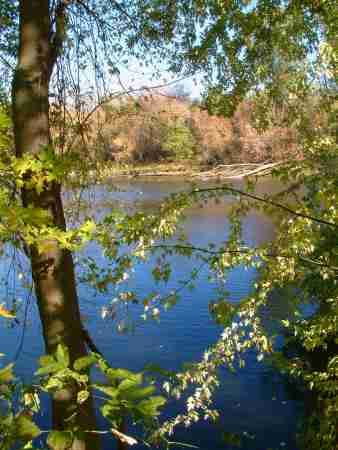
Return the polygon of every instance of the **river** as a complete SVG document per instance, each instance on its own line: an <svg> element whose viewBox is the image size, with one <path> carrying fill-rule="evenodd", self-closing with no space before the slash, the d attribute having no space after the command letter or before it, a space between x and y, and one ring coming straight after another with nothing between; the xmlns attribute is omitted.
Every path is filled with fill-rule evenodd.
<svg viewBox="0 0 338 450"><path fill-rule="evenodd" d="M147 364L154 363L165 369L179 370L183 363L198 360L206 348L216 341L222 329L209 315L208 302L214 299L214 286L208 282L207 273L203 272L195 290L185 292L177 304L167 312L162 312L158 321L141 319L142 307L132 305L118 330L116 320L102 320L102 308L110 302L111 296L96 294L86 287L79 285L79 291L82 316L97 345L112 365L139 371ZM224 442L223 434L227 432L238 433L241 438L241 446L243 450L297 449L296 436L303 410L303 401L282 376L268 362L258 362L254 353L248 352L245 368L232 375L225 369L221 371L221 386L217 393L215 403L221 414L220 419L216 424L201 422L186 430L180 429L174 440L195 445L204 450L231 450L238 448ZM178 191L188 187L188 182L172 178L143 180L137 179L115 181L114 186L120 190L98 187L91 195L91 201L101 202L108 199L121 202L126 208L154 211L162 200L169 192ZM27 312L24 340L21 326L10 327L0 324L1 352L5 353L10 361L17 354L16 374L29 381L36 367L36 358L43 353L41 329L36 306L32 299L26 312L23 307L20 314ZM217 202L212 201L202 208L197 207L188 210L185 229L191 241L201 246L211 242L218 243L225 240L228 230L227 211L229 200ZM246 241L252 245L271 239L274 233L274 226L271 219L253 210L244 221L244 236ZM250 293L255 275L253 270L247 271L240 267L230 273L226 286L232 302L237 302ZM153 288L153 281L149 273L149 265L139 267L127 283L140 293L150 292ZM288 304L280 294L264 312L266 322L273 326L278 318L288 316ZM174 262L174 278L165 289L169 290L177 285L177 280L190 272L195 261L175 257ZM84 251L103 266L105 261L95 244L91 243ZM269 179L259 185L260 193L278 189ZM168 417L182 405L172 402L164 411ZM14 279L10 277L10 284L4 288L10 296L14 290ZM9 260L1 260L1 273L8 271ZM42 425L46 425L50 415L46 411L40 419ZM105 442L105 450L113 448L112 440ZM173 449L182 447L174 444ZM27 294L23 290L22 299Z"/></svg>

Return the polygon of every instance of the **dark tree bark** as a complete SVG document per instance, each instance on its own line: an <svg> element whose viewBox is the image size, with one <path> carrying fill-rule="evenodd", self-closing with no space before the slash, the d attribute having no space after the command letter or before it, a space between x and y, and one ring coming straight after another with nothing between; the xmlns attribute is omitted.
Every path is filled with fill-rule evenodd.
<svg viewBox="0 0 338 450"><path fill-rule="evenodd" d="M60 43L51 29L50 9L49 0L20 0L20 36L18 61L12 89L13 114L16 154L19 157L26 153L37 157L42 150L51 144L51 138L49 122L49 82L59 47ZM85 339L81 322L77 295L73 261L71 253L61 248L56 241L48 242L48 252L39 253L35 247L30 248L31 265L46 349L48 353L54 352L58 343L64 343L69 349L71 361L86 354ZM54 225L63 230L66 229L60 186L54 183L46 186L41 194L29 189L22 189L22 200L24 208L30 205L42 208L50 214ZM68 420L76 404L77 387L73 386L55 393L52 400L53 410L53 429L66 429L70 426ZM77 415L72 419L79 430L95 430L95 414L91 398L81 406ZM80 434L73 442L72 450L86 450L99 449L99 442L89 433ZM59 20L63 19L67 2L60 2Z"/></svg>

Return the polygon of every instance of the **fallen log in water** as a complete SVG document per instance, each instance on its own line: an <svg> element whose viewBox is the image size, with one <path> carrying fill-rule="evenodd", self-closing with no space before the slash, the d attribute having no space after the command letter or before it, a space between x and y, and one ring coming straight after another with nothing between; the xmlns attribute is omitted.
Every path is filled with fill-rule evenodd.
<svg viewBox="0 0 338 450"><path fill-rule="evenodd" d="M208 171L197 173L192 176L203 180L214 179L212 178L223 179L239 179L253 175L265 175L270 173L273 168L284 163L285 162L277 162L273 163L247 163L226 165L222 164Z"/></svg>
<svg viewBox="0 0 338 450"><path fill-rule="evenodd" d="M221 164L209 170L204 170L201 168L190 168L182 165L178 170L171 170L171 167L163 170L163 165L157 171L155 166L150 169L135 167L114 171L113 172L109 170L105 173L105 177L110 179L121 178L133 178L140 177L144 178L151 177L180 177L183 175L188 179L198 179L204 181L204 180L221 179L239 179L254 175L268 175L272 169L280 165L285 164L285 161L278 161L280 162L268 163L251 163Z"/></svg>

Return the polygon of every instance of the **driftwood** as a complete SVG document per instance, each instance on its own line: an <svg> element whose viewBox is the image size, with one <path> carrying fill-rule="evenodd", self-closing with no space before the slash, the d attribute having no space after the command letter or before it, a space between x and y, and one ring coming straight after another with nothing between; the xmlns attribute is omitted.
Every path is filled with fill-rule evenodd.
<svg viewBox="0 0 338 450"><path fill-rule="evenodd" d="M108 177L112 179L113 178L160 177L182 177L184 174L187 178L205 180L220 179L239 179L253 175L268 175L274 167L276 167L285 163L283 160L279 162L269 163L250 163L228 164L221 164L209 170L203 170L185 169L183 166L182 170L143 171L137 168L121 171L114 174L109 174Z"/></svg>
<svg viewBox="0 0 338 450"><path fill-rule="evenodd" d="M239 179L253 175L266 175L270 173L273 168L283 164L283 162L277 162L273 163L250 163L242 164L220 165L208 171L192 175L203 180L216 178L229 179Z"/></svg>

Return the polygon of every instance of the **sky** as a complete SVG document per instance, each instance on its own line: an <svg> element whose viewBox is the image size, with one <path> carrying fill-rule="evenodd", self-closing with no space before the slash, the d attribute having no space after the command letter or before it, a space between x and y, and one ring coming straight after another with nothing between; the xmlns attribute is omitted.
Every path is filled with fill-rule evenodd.
<svg viewBox="0 0 338 450"><path fill-rule="evenodd" d="M197 99L201 97L201 93L203 89L201 76L197 74L197 75L185 78L174 76L164 68L161 71L162 77L154 79L152 75L155 71L153 67L146 70L142 67L140 67L139 62L136 60L125 67L120 69L120 79L124 88L127 90L132 89L139 89L143 87L148 87L168 84L168 87L161 87L160 91L169 94L174 94L175 90L175 86L183 86L185 91L188 93L191 99ZM114 87L116 90L121 89L121 86L117 80Z"/></svg>

